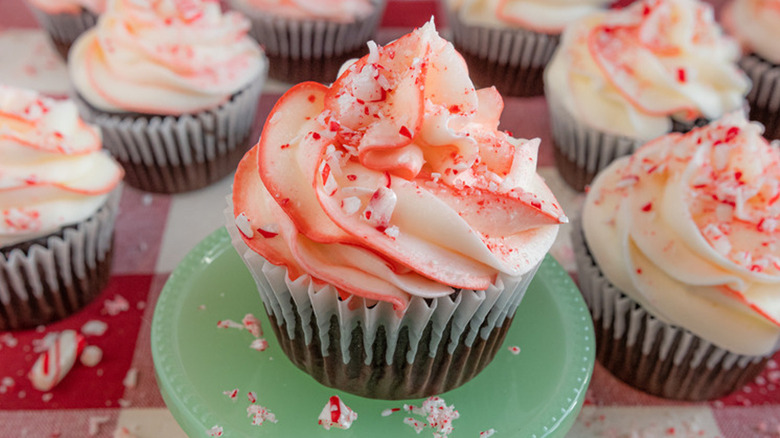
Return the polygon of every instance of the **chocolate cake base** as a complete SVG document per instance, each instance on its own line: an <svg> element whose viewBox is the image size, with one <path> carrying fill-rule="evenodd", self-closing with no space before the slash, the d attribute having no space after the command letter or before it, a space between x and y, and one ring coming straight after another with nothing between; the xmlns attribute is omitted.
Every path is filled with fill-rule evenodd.
<svg viewBox="0 0 780 438"><path fill-rule="evenodd" d="M489 60L485 57L471 54L460 47L456 47L463 57L468 65L469 75L477 88L495 86L502 96L525 97L540 96L544 94L544 85L543 80L544 66L531 66L500 64Z"/></svg>
<svg viewBox="0 0 780 438"><path fill-rule="evenodd" d="M350 359L348 363L343 363L340 347L341 335L337 317L333 316L330 322L328 355L322 355L318 326L314 316L310 325L313 340L306 346L300 318L297 313L297 307L292 303L296 310L296 323L293 340L289 336L283 320L277 320L272 313L268 315L271 325L283 351L296 366L324 385L368 398L393 400L397 399L420 398L442 393L458 387L472 379L490 363L501 346L513 319L508 317L501 326L494 328L486 339L477 335L471 347L466 347L463 334L452 355L447 352L447 342L440 342L438 350L431 355L428 348L431 334L431 322L426 327L413 362L409 363L405 358L409 350L408 331L406 327L401 329L391 364L386 363L387 339L385 327L380 327L372 347L372 361L366 365L366 353L363 347L363 329L359 326L353 330L351 343L349 347ZM449 339L451 321L445 329L442 339Z"/></svg>
<svg viewBox="0 0 780 438"><path fill-rule="evenodd" d="M560 175L570 188L580 192L586 191L584 190L593 180L598 172L590 172L585 167L579 166L575 160L569 159L567 155L560 149L553 140L554 159L556 167Z"/></svg>
<svg viewBox="0 0 780 438"><path fill-rule="evenodd" d="M364 46L341 55L324 58L296 59L279 55L268 55L269 63L269 77L276 79L283 82L294 84L307 81L315 81L327 85L332 83L337 79L339 70L344 63L351 59L359 58L367 54L367 47Z"/></svg>
<svg viewBox="0 0 780 438"><path fill-rule="evenodd" d="M770 140L780 139L780 66L773 63L755 54L744 55L740 62L740 66L750 78L753 85L747 97L750 107L750 119L762 123L765 127L764 137Z"/></svg>

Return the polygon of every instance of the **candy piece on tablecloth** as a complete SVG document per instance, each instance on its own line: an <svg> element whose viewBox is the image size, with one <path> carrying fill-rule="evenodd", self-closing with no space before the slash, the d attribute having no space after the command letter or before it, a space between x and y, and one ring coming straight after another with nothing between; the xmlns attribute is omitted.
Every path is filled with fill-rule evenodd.
<svg viewBox="0 0 780 438"><path fill-rule="evenodd" d="M252 418L252 424L257 426L262 425L265 421L269 421L273 423L278 423L275 415L266 408L260 405L252 404L247 408L247 412L248 416Z"/></svg>
<svg viewBox="0 0 780 438"><path fill-rule="evenodd" d="M102 361L103 351L98 347L93 345L89 345L84 348L80 356L80 362L84 365L88 367L93 367L100 363L101 359Z"/></svg>
<svg viewBox="0 0 780 438"><path fill-rule="evenodd" d="M48 391L58 384L67 374L75 363L76 359L81 353L85 345L84 337L73 330L64 330L57 338L50 347L39 356L28 374L30 380L35 388L41 391Z"/></svg>
<svg viewBox="0 0 780 438"><path fill-rule="evenodd" d="M324 407L318 418L318 423L327 430L328 430L332 427L343 429L349 429L351 425L357 418L357 413L347 407L339 397L334 395L330 398L328 402Z"/></svg>
<svg viewBox="0 0 780 438"><path fill-rule="evenodd" d="M90 320L85 323L81 328L81 333L86 336L102 336L106 332L108 328L108 324L102 321L98 320Z"/></svg>

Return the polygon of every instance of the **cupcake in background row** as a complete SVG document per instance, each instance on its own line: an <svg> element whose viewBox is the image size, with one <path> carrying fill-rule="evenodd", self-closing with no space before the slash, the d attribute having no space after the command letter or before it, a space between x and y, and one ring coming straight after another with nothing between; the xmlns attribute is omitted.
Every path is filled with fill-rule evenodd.
<svg viewBox="0 0 780 438"><path fill-rule="evenodd" d="M366 52L366 43L374 36L386 4L386 0L227 0L228 4L251 19L252 23L251 35L262 45L270 61L269 77L289 83L295 83L311 80L329 84L335 80L340 66L349 59L363 56Z"/></svg>
<svg viewBox="0 0 780 438"><path fill-rule="evenodd" d="M125 168L128 184L146 191L172 193L197 189L215 182L234 170L238 161L259 135L260 121L256 118L258 101L267 72L267 62L260 47L247 34L251 23L237 12L222 13L218 2L203 0L180 1L168 0L113 0L94 28L83 34L73 46L67 65L84 118L102 128L105 145Z"/></svg>
<svg viewBox="0 0 780 438"><path fill-rule="evenodd" d="M583 190L596 173L617 157L629 154L644 142L672 131L687 131L692 127L717 118L728 112L744 108L746 95L750 88L750 81L737 65L741 50L736 41L726 36L714 20L712 7L697 0L641 0L623 9L594 14L566 28L561 43L545 72L545 89L549 107L557 167L567 183L577 190Z"/></svg>
<svg viewBox="0 0 780 438"><path fill-rule="evenodd" d="M253 275L283 351L299 367L325 385L367 397L389 399L415 398L442 393L465 383L481 371L497 353L528 286L567 217L535 169L539 140L516 139L497 129L504 101L494 88L474 89L462 57L428 24L381 48L369 42L369 54L352 64L330 88L314 82L300 83L281 97L268 118L259 143L240 161L226 222L233 242Z"/></svg>
<svg viewBox="0 0 780 438"><path fill-rule="evenodd" d="M73 42L85 31L95 25L98 17L105 9L107 0L25 0L42 28L46 30L55 48L63 59L67 59L69 50Z"/></svg>
<svg viewBox="0 0 780 438"><path fill-rule="evenodd" d="M582 292L592 312L595 326L598 360L618 378L651 394L674 399L705 400L720 397L740 388L757 376L780 346L780 190L780 151L761 136L761 126L747 121L739 111L686 134L672 133L649 142L629 157L621 157L596 177L585 199L581 221L576 221L572 236Z"/></svg>
<svg viewBox="0 0 780 438"><path fill-rule="evenodd" d="M72 314L92 300L106 285L109 277L112 257L114 223L120 196L121 167L102 150L99 129L80 120L75 104L70 101L57 101L42 97L31 91L15 89L0 85L0 331L35 327Z"/></svg>
<svg viewBox="0 0 780 438"><path fill-rule="evenodd" d="M723 25L742 44L744 54L739 64L753 82L753 86L747 98L750 106L750 119L761 122L766 127L765 136L770 139L780 139L780 0L733 0L723 11Z"/></svg>
<svg viewBox="0 0 780 438"><path fill-rule="evenodd" d="M453 44L468 62L470 74L478 86L496 86L503 96L534 96L543 94L543 71L553 54L565 26L589 14L606 8L613 0L443 0L449 23L453 33Z"/></svg>

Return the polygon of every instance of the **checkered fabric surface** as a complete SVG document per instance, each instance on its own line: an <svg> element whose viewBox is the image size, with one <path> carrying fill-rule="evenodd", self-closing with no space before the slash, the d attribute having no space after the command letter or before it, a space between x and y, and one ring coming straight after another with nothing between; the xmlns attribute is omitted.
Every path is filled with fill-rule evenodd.
<svg viewBox="0 0 780 438"><path fill-rule="evenodd" d="M200 191L174 196L150 195L125 187L116 232L116 252L110 285L91 305L69 318L37 330L0 333L0 437L113 437L114 431L123 426L138 437L178 437L185 436L165 406L156 385L150 345L150 329L155 302L170 272L194 245L222 224L221 212L225 196L230 190L231 177ZM662 400L632 389L618 381L597 364L584 407L569 437L733 437L780 436L780 355L757 380L731 396L708 403L681 403ZM69 85L64 65L53 52L22 0L0 0L0 82L37 89L55 96L67 96ZM38 355L35 348L47 333L71 329L77 330L90 319L108 323L106 334L87 337L88 343L99 346L104 352L102 361L95 368L76 366L59 385L46 394L33 388L26 375ZM554 168L545 98L506 98L501 127L525 138L541 137L540 170L571 216L577 215L582 197L566 188ZM439 28L447 35L445 19L433 0L390 0L377 39L384 44L435 16ZM551 253L576 277L568 237L565 228ZM266 115L287 85L270 82L258 106ZM127 310L114 314L107 307L120 296L128 302Z"/></svg>

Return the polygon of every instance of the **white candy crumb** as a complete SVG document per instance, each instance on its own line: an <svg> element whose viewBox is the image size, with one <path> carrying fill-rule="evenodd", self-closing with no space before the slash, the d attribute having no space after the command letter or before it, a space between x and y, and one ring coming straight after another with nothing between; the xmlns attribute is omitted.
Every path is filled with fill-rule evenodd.
<svg viewBox="0 0 780 438"><path fill-rule="evenodd" d="M102 336L106 332L108 328L108 324L102 321L98 320L91 320L82 325L81 330L82 334L89 336Z"/></svg>
<svg viewBox="0 0 780 438"><path fill-rule="evenodd" d="M242 320L243 327L247 329L254 337L258 338L263 335L262 328L258 319L253 315L253 314L249 313L244 316Z"/></svg>
<svg viewBox="0 0 780 438"><path fill-rule="evenodd" d="M206 431L207 435L211 436L212 437L218 437L222 436L223 432L223 428L220 426L214 425L211 429L207 430Z"/></svg>
<svg viewBox="0 0 780 438"><path fill-rule="evenodd" d="M123 408L127 408L131 406L132 405L131 401L126 399L121 398L117 400L118 405Z"/></svg>
<svg viewBox="0 0 780 438"><path fill-rule="evenodd" d="M384 233L388 236L392 238L397 238L400 232L399 228L397 226L393 225L385 229Z"/></svg>
<svg viewBox="0 0 780 438"><path fill-rule="evenodd" d="M427 424L425 422L409 417L404 418L404 423L414 427L418 434L427 426L432 427L434 436L440 438L448 437L453 430L452 422L459 418L459 413L452 405L448 406L441 397L432 396L425 400L420 407L407 404L403 404L403 410L419 416L425 417ZM401 409L390 409L391 413Z"/></svg>
<svg viewBox="0 0 780 438"><path fill-rule="evenodd" d="M237 329L242 330L244 329L244 325L240 323L233 321L229 319L225 319L227 320L222 320L218 321L217 326L220 328L233 328Z"/></svg>
<svg viewBox="0 0 780 438"><path fill-rule="evenodd" d="M223 394L227 396L232 400L234 400L237 398L239 391L237 388L232 390L223 391Z"/></svg>
<svg viewBox="0 0 780 438"><path fill-rule="evenodd" d="M144 310L146 307L146 302L144 301L139 301L136 306L136 309L140 310Z"/></svg>
<svg viewBox="0 0 780 438"><path fill-rule="evenodd" d="M152 204L153 200L153 196L149 194L144 194L142 197L141 201L144 206L148 206Z"/></svg>
<svg viewBox="0 0 780 438"><path fill-rule="evenodd" d="M0 337L0 342L2 342L7 347L12 348L18 345L18 340L10 333L6 333L1 336Z"/></svg>
<svg viewBox="0 0 780 438"><path fill-rule="evenodd" d="M425 427L428 425L425 423L420 422L411 417L405 417L403 421L406 424L414 428L417 434L420 434Z"/></svg>
<svg viewBox="0 0 780 438"><path fill-rule="evenodd" d="M511 346L507 348L511 353L515 355L519 355L521 351L520 347L518 346Z"/></svg>
<svg viewBox="0 0 780 438"><path fill-rule="evenodd" d="M206 306L202 304L198 306L198 310L206 310Z"/></svg>
<svg viewBox="0 0 780 438"><path fill-rule="evenodd" d="M98 435L101 426L109 421L110 421L110 417L104 416L98 417L94 416L89 418L88 423L88 436L94 436Z"/></svg>
<svg viewBox="0 0 780 438"><path fill-rule="evenodd" d="M103 354L102 350L98 346L90 345L85 347L80 356L80 362L84 365L88 367L93 367L100 363L102 359Z"/></svg>
<svg viewBox="0 0 780 438"><path fill-rule="evenodd" d="M266 421L273 423L278 423L275 415L266 408L260 405L252 404L247 408L247 412L248 416L252 418L252 425L260 426Z"/></svg>
<svg viewBox="0 0 780 438"><path fill-rule="evenodd" d="M250 391L247 393L247 397L250 403L254 404L257 400L257 396L256 392L252 391Z"/></svg>
<svg viewBox="0 0 780 438"><path fill-rule="evenodd" d="M53 399L53 394L51 393L45 393L41 396L41 400L45 403L47 403Z"/></svg>
<svg viewBox="0 0 780 438"><path fill-rule="evenodd" d="M249 219L245 213L241 212L238 216L235 217L235 223L240 232L247 238L251 239L254 235L254 232L251 226Z"/></svg>
<svg viewBox="0 0 780 438"><path fill-rule="evenodd" d="M137 380L138 370L135 368L130 368L127 373L122 383L127 388L135 388L137 384Z"/></svg>
<svg viewBox="0 0 780 438"><path fill-rule="evenodd" d="M104 301L104 312L111 316L115 316L122 312L129 310L130 307L128 302L123 296L116 294L113 300L108 299Z"/></svg>
<svg viewBox="0 0 780 438"><path fill-rule="evenodd" d="M268 343L266 339L262 338L258 338L258 339L253 340L249 347L255 350L260 352L265 351L268 347Z"/></svg>
<svg viewBox="0 0 780 438"><path fill-rule="evenodd" d="M492 428L488 429L490 430L480 432L479 438L489 438L493 436L496 432L496 430Z"/></svg>
<svg viewBox="0 0 780 438"><path fill-rule="evenodd" d="M359 198L355 196L351 196L343 199L342 202L342 209L346 215L352 215L357 212L358 212L361 206L361 202Z"/></svg>
<svg viewBox="0 0 780 438"><path fill-rule="evenodd" d="M400 408L389 408L382 411L381 416L386 417L391 415L395 412L400 411Z"/></svg>

